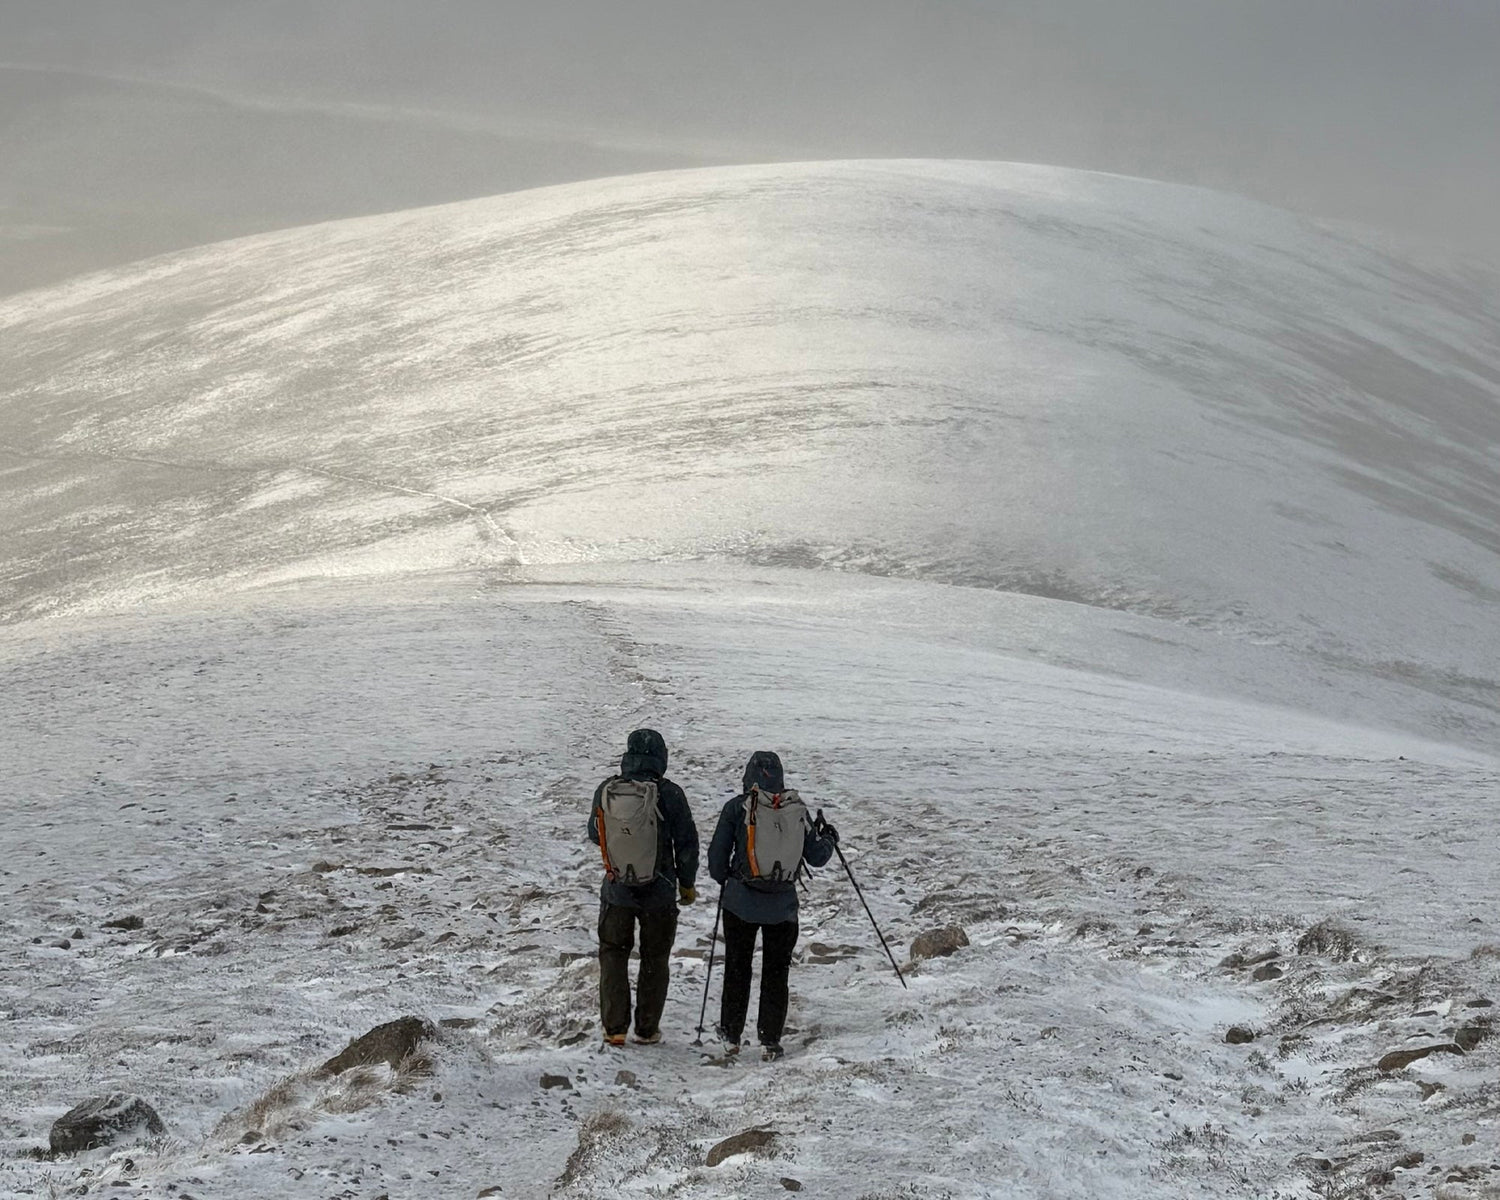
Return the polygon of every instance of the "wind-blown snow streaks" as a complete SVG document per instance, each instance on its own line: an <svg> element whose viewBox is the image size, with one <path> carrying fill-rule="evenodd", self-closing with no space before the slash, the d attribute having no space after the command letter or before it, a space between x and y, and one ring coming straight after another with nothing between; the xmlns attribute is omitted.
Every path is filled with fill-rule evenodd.
<svg viewBox="0 0 1500 1200"><path fill-rule="evenodd" d="M1153 616L1317 663L1350 701L1392 683L1411 694L1395 711L1436 706L1413 726L1487 745L1500 707L1500 646L1489 636L1500 595L1500 376L1493 280L1407 264L1351 237L1252 203L1194 189L1016 164L909 162L752 167L631 177L280 233L197 251L0 304L0 421L23 460L5 478L10 521L0 598L7 615L103 610L308 577L484 565L706 556L934 579ZM286 488L288 470L320 472L327 486Z"/></svg>

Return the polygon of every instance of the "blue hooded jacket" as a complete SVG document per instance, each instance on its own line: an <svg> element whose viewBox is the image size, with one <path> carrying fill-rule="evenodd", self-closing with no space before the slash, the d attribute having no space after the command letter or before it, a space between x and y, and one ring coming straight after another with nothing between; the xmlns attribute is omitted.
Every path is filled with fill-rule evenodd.
<svg viewBox="0 0 1500 1200"><path fill-rule="evenodd" d="M752 787L776 794L785 790L783 769L779 758L774 752L758 751L749 760L742 779L742 792L726 803L721 811L708 853L709 872L712 878L723 885L723 907L742 920L760 925L778 924L797 920L799 910L798 885L794 880L745 882L743 876L747 868L741 857L745 831L744 802ZM804 835L803 858L808 865L816 867L826 864L833 855L833 841L816 835L810 827Z"/></svg>

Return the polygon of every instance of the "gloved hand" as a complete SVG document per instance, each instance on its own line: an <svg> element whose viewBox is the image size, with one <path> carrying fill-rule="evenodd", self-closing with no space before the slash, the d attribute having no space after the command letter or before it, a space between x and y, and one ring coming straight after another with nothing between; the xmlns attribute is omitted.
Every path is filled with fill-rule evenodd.
<svg viewBox="0 0 1500 1200"><path fill-rule="evenodd" d="M684 906L693 904L696 899L696 890L692 887L680 887L679 892L680 904Z"/></svg>
<svg viewBox="0 0 1500 1200"><path fill-rule="evenodd" d="M839 841L839 836L835 827L825 821L822 824L820 832L821 836L836 846Z"/></svg>

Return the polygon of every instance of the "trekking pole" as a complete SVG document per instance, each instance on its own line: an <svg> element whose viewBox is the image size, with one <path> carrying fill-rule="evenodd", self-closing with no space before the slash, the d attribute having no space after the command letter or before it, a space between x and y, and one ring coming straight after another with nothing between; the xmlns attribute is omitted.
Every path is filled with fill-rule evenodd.
<svg viewBox="0 0 1500 1200"><path fill-rule="evenodd" d="M705 1020L717 933L722 909L723 893L724 888L721 883L716 910L705 982L703 1001L700 1011L700 1020L696 1030L698 1037L691 1045L701 1047L703 1043L702 1035L705 1031Z"/></svg>
<svg viewBox="0 0 1500 1200"><path fill-rule="evenodd" d="M848 863L836 840L833 847L873 926L903 988L908 986L891 950L868 905ZM826 824L819 809L817 819L820 824Z"/></svg>

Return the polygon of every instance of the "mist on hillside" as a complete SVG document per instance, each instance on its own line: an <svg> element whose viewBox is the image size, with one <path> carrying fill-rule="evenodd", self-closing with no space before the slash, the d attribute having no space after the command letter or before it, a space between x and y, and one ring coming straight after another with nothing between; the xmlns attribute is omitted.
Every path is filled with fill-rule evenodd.
<svg viewBox="0 0 1500 1200"><path fill-rule="evenodd" d="M920 156L1045 162L1213 186L1322 216L1384 226L1403 238L1500 260L1500 84L1489 63L1500 37L1500 8L1473 0L1434 6L1414 0L1206 5L1179 0L902 4L887 0L736 6L675 0L512 3L323 0L249 5L161 0L54 0L46 5L4 0L0 19L0 292L44 284L99 266L245 233L639 170L748 161Z"/></svg>

